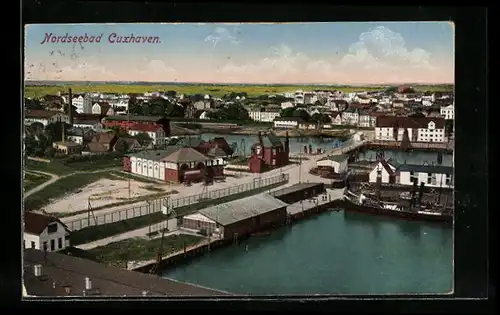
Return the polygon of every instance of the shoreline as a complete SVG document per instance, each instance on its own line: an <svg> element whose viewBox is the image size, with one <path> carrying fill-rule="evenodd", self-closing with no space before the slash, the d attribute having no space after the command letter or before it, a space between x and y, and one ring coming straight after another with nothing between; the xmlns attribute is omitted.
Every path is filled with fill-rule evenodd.
<svg viewBox="0 0 500 315"><path fill-rule="evenodd" d="M279 137L286 137L286 133L288 132L288 138L302 138L306 137L321 138L339 138L344 140L349 137L349 130L345 129L326 132L322 132L306 130L299 130L295 129L285 130L276 130L272 128L243 128L235 130L234 129L230 130L226 128L222 129L222 128L205 128L197 130L200 133L210 133L224 135L258 136L259 132L265 133L272 132Z"/></svg>

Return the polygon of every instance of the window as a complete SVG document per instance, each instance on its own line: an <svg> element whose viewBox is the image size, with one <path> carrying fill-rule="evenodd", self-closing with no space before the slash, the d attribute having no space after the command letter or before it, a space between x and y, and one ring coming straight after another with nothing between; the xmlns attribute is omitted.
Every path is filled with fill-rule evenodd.
<svg viewBox="0 0 500 315"><path fill-rule="evenodd" d="M36 245L34 241L31 241L31 248L34 249L36 248Z"/></svg>
<svg viewBox="0 0 500 315"><path fill-rule="evenodd" d="M63 245L62 238L58 238L58 249L62 249Z"/></svg>
<svg viewBox="0 0 500 315"><path fill-rule="evenodd" d="M452 178L451 174L447 174L446 176L446 180L445 181L446 185L450 185L451 184L451 180Z"/></svg>
<svg viewBox="0 0 500 315"><path fill-rule="evenodd" d="M57 232L57 223L52 224L48 225L48 233L51 234Z"/></svg>
<svg viewBox="0 0 500 315"><path fill-rule="evenodd" d="M26 246L26 242L24 239L23 243L23 247L25 250Z"/></svg>
<svg viewBox="0 0 500 315"><path fill-rule="evenodd" d="M50 242L50 246L52 252L53 251L55 250L55 241L53 238Z"/></svg>
<svg viewBox="0 0 500 315"><path fill-rule="evenodd" d="M432 182L432 175L433 174L429 173L427 175L427 184L431 184Z"/></svg>

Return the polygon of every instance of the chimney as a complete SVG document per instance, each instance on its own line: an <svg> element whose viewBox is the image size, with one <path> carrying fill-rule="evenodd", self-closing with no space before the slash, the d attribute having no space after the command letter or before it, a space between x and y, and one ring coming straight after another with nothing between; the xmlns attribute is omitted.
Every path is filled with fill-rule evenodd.
<svg viewBox="0 0 500 315"><path fill-rule="evenodd" d="M69 117L69 123L72 127L73 124L73 120L72 105L72 91L70 87L68 97L68 103L69 109L68 113Z"/></svg>
<svg viewBox="0 0 500 315"><path fill-rule="evenodd" d="M89 277L85 277L85 290L87 291L92 289L92 283L90 278Z"/></svg>
<svg viewBox="0 0 500 315"><path fill-rule="evenodd" d="M263 138L262 133L260 130L258 133L259 144L260 143L262 147L263 145Z"/></svg>
<svg viewBox="0 0 500 315"><path fill-rule="evenodd" d="M36 277L40 277L42 274L42 266L41 264L37 264L33 266L34 268L34 274Z"/></svg>

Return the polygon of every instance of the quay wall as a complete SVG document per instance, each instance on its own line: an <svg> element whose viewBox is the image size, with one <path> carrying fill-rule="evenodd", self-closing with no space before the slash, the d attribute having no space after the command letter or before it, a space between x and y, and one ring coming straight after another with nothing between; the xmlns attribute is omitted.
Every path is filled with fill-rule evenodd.
<svg viewBox="0 0 500 315"><path fill-rule="evenodd" d="M132 268L133 271L145 273L150 273L156 269L159 270L163 270L167 268L176 266L180 264L186 263L211 251L220 248L231 245L238 245L243 240L251 236L251 234L240 237L237 239L231 238L210 240L210 242L206 241L182 251L169 256L162 259L158 267L155 261ZM294 223L311 217L341 206L342 202L341 200L333 200L333 201L306 209L298 213L292 214L288 214L286 224L289 225ZM268 227L262 227L260 231L269 231ZM273 228L277 228L282 227L279 225L274 225Z"/></svg>

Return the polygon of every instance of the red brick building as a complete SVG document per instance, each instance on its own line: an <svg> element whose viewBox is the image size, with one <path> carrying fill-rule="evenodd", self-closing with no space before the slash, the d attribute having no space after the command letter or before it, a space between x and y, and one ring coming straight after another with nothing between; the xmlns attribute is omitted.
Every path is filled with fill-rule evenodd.
<svg viewBox="0 0 500 315"><path fill-rule="evenodd" d="M102 121L103 125L108 128L118 126L125 130L138 124L145 125L143 124L157 125L162 127L166 137L170 137L170 121L169 119L157 116L139 116L131 115L129 120L127 115L121 115L117 116L111 116L105 117Z"/></svg>
<svg viewBox="0 0 500 315"><path fill-rule="evenodd" d="M166 150L144 151L125 156L123 162L123 170L135 174L171 183L199 182L205 179L212 179L216 177L223 176L223 171L225 164L224 158L214 157L205 155L190 147L171 147Z"/></svg>
<svg viewBox="0 0 500 315"><path fill-rule="evenodd" d="M252 153L249 159L248 165L251 172L256 173L261 173L270 169L277 168L287 165L289 162L289 139L287 133L284 143L276 135L268 133L264 135L259 132L258 138L258 142L252 146Z"/></svg>

